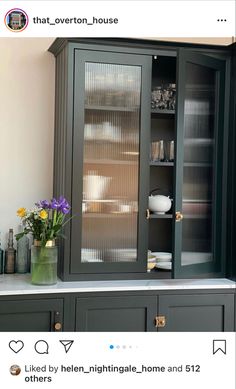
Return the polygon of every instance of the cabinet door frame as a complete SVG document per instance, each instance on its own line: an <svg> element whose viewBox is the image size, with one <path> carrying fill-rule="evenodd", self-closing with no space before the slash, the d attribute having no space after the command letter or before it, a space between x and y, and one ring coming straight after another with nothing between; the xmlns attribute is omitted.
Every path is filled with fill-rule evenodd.
<svg viewBox="0 0 236 389"><path fill-rule="evenodd" d="M165 316L166 322L166 326L162 328L158 328L158 332L179 331L184 331L180 328L176 328L175 323L171 322L171 309L177 310L178 308L186 310L186 318L183 317L183 321L184 323L188 321L189 314L188 313L188 308L199 308L222 307L222 315L221 319L222 327L223 332L227 332L234 331L234 297L233 293L222 293L222 291L213 293L200 293L197 289L194 294L188 292L180 294L163 294L159 295L159 302L158 307L159 311L159 315ZM190 317L191 321L194 322L194 318ZM200 331L195 329L191 330L186 331ZM214 331L214 329L209 329L210 332Z"/></svg>
<svg viewBox="0 0 236 389"><path fill-rule="evenodd" d="M111 295L89 296L85 297L81 296L75 298L75 331L88 331L89 329L88 317L89 311L97 310L97 311L101 310L101 316L102 314L102 309L109 313L109 310L127 310L129 311L133 309L145 309L145 323L147 332L155 332L157 331L154 320L156 315L157 309L157 296L153 295L146 296L137 294L132 296L124 295ZM116 331L121 331L119 330L113 330ZM113 331L112 329L108 331Z"/></svg>
<svg viewBox="0 0 236 389"><path fill-rule="evenodd" d="M46 312L49 316L49 327L47 331L54 332L55 330L55 324L58 323L62 326L57 330L62 331L64 327L64 300L62 297L56 298L48 298L45 296L41 297L33 296L30 298L22 296L20 298L19 296L15 297L9 296L10 297L0 299L0 331L2 331L1 328L2 323L1 320L1 315L12 315L12 320L14 320L14 315L17 322L17 314L30 314L34 315L35 313L39 315ZM37 331L33 327L30 331Z"/></svg>
<svg viewBox="0 0 236 389"><path fill-rule="evenodd" d="M70 274L93 274L98 280L102 274L115 273L133 273L146 272L146 262L148 226L148 221L146 218L146 211L148 207L148 190L149 178L146 169L149 159L150 116L151 66L152 57L143 55L117 53L79 49L74 49L74 92L73 105L74 109L73 124L73 157L72 199L72 214L77 216L71 220L71 255ZM138 245L138 254L137 261L133 262L103 263L81 263L81 245L82 227L81 214L83 175L83 152L84 130L84 101L85 79L85 62L89 61L103 63L139 66L142 67L141 90L140 115L140 153L139 176L139 203L137 241Z"/></svg>
<svg viewBox="0 0 236 389"><path fill-rule="evenodd" d="M182 239L182 222L176 222L175 216L173 220L173 249L174 255L173 278L186 278L217 273L219 276L224 274L225 240L226 226L222 228L222 224L226 223L225 217L226 213L226 176L227 172L226 157L224 161L224 154L227 149L227 129L224 122L225 110L225 97L227 92L225 87L226 69L226 61L183 49L179 49L177 65L177 89L176 136L176 153L175 176L174 181L175 193L174 216L177 211L182 212L183 163L184 155L183 138L184 140L184 111L185 95L186 73L184 70L187 62L207 67L216 71L216 100L214 130L217 148L214 158L215 173L214 176L214 203L217 205L213 211L213 261L205 263L181 266Z"/></svg>

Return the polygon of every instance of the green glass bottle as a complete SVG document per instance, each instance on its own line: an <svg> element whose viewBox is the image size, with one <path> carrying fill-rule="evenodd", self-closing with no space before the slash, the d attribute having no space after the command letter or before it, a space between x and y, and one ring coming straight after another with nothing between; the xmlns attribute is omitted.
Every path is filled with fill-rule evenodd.
<svg viewBox="0 0 236 389"><path fill-rule="evenodd" d="M16 262L16 272L19 273L25 273L29 272L29 240L27 236L25 235L20 239L19 239L17 243ZM23 226L20 226L19 231L19 232L23 232Z"/></svg>
<svg viewBox="0 0 236 389"><path fill-rule="evenodd" d="M4 273L9 274L15 273L16 252L13 245L13 229L9 229L9 233L8 246L5 252L5 260Z"/></svg>

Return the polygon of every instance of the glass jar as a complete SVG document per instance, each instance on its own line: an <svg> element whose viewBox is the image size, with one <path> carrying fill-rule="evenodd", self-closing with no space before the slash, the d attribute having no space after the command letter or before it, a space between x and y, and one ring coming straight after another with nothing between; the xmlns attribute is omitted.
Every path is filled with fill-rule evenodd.
<svg viewBox="0 0 236 389"><path fill-rule="evenodd" d="M42 246L40 241L34 241L34 243L31 247L31 280L32 284L39 285L52 285L57 283L57 271L58 253L58 249L56 245L54 240L50 240L52 241L47 241L45 246Z"/></svg>

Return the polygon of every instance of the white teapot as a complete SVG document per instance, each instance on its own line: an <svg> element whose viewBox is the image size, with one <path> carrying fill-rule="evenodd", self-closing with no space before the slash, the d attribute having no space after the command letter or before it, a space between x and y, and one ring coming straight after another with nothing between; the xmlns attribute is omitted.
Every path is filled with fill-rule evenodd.
<svg viewBox="0 0 236 389"><path fill-rule="evenodd" d="M170 210L172 205L171 200L169 197L170 196L158 195L152 195L153 192L157 190L157 189L152 190L149 197L149 210L155 213L156 214L164 214Z"/></svg>

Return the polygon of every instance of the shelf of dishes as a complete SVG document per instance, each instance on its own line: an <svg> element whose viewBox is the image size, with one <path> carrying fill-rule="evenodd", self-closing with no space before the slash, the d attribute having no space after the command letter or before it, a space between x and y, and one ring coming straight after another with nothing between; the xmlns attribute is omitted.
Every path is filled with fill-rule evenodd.
<svg viewBox="0 0 236 389"><path fill-rule="evenodd" d="M131 119L127 124L127 119L122 121L115 118L107 119L106 121L101 119L97 118L97 120L88 117L84 126L84 137L85 141L98 141L114 143L130 143L135 145L139 144L139 133L136 127L132 127L132 123Z"/></svg>
<svg viewBox="0 0 236 389"><path fill-rule="evenodd" d="M91 263L98 262L102 263L107 262L115 262L113 263L122 262L133 262L137 261L137 249L133 248L123 248L109 249L111 248L104 249L82 248L81 253L81 263ZM172 267L172 254L169 252L152 252L149 250L147 254L147 270L148 272L154 269L166 270L170 271Z"/></svg>
<svg viewBox="0 0 236 389"><path fill-rule="evenodd" d="M103 200L83 200L82 206L82 210L83 216L90 217L95 217L99 218L121 216L128 216L133 215L137 216L138 208L138 201L128 201L117 199L105 199ZM195 203L192 202L188 203L182 203L182 212L185 219L202 219L211 217L212 211L212 207L211 203L205 203L197 202ZM169 197L163 196L158 196L160 202L156 205L159 210L158 212L151 211L148 218L153 219L173 219L173 214L166 208L163 208L167 205L163 203L163 198L166 202ZM155 202L155 197L158 197L153 195ZM162 213L160 211L162 206ZM152 195L150 200L152 200Z"/></svg>
<svg viewBox="0 0 236 389"><path fill-rule="evenodd" d="M172 269L172 254L169 252L153 252L149 250L148 253L148 260L147 271L149 272L152 270L167 270L171 271ZM211 252L197 252L183 251L181 255L181 265L184 266L192 265L210 262L214 259Z"/></svg>
<svg viewBox="0 0 236 389"><path fill-rule="evenodd" d="M150 250L148 250L148 254L147 271L149 272L153 270L159 269L160 270L166 270L170 271L172 268L172 253L168 252L153 252Z"/></svg>
<svg viewBox="0 0 236 389"><path fill-rule="evenodd" d="M98 200L90 199L85 199L82 203L82 213L88 215L90 214L94 216L95 213L99 217L105 217L111 215L124 215L137 214L138 210L138 201L129 201L121 199L96 199Z"/></svg>
<svg viewBox="0 0 236 389"><path fill-rule="evenodd" d="M127 262L133 262L137 261L137 249L133 248L110 248L102 249L86 248L82 248L81 253L81 262L84 263L101 263L108 262L112 263ZM147 258L147 272L158 270L171 271L172 269L172 252L154 252L148 249ZM212 261L212 253L208 252L193 252L183 251L181 257L181 264L184 266L203 263L207 262Z"/></svg>

